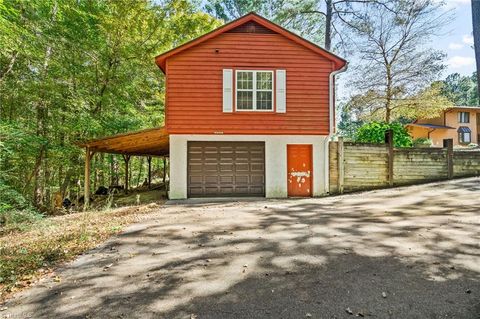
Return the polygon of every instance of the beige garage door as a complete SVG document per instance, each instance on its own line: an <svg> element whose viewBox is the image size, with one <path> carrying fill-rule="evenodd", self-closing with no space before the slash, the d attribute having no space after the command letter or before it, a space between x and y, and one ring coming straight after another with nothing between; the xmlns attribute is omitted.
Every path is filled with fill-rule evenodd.
<svg viewBox="0 0 480 319"><path fill-rule="evenodd" d="M221 197L232 196L265 196L265 144L262 142L188 142L188 197L212 197L217 196Z"/></svg>

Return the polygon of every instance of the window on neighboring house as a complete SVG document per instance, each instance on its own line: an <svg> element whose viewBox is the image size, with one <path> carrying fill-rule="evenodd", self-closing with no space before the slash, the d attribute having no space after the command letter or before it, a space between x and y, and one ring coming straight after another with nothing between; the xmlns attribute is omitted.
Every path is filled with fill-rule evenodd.
<svg viewBox="0 0 480 319"><path fill-rule="evenodd" d="M273 110L273 71L248 71L238 70L236 73L236 110L269 111Z"/></svg>
<svg viewBox="0 0 480 319"><path fill-rule="evenodd" d="M466 127L459 127L458 131L457 131L459 135L459 143L462 144L467 144L471 143L471 132L470 128Z"/></svg>
<svg viewBox="0 0 480 319"><path fill-rule="evenodd" d="M469 117L470 113L468 112L459 112L458 115L458 122L461 123L470 123L470 115Z"/></svg>

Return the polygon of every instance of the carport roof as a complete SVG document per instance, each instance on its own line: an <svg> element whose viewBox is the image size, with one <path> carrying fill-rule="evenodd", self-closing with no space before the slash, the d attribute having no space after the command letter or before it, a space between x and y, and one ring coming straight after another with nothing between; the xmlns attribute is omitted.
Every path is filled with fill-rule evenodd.
<svg viewBox="0 0 480 319"><path fill-rule="evenodd" d="M424 123L409 123L411 124L407 124L407 126L414 126L426 128L433 129L454 129L454 127L452 127L444 125L440 125Z"/></svg>
<svg viewBox="0 0 480 319"><path fill-rule="evenodd" d="M83 147L87 147L92 152L98 152L118 154L144 156L165 156L169 154L169 135L164 127L160 127L114 135L98 139L94 139L77 143L78 146Z"/></svg>

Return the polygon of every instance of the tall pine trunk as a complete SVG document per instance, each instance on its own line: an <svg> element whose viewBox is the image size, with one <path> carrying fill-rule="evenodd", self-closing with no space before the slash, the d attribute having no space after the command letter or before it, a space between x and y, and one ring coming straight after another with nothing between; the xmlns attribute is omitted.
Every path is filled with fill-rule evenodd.
<svg viewBox="0 0 480 319"><path fill-rule="evenodd" d="M473 36L474 40L474 44L476 63L477 87L478 99L479 99L478 103L480 104L480 47L480 0L471 0L472 14Z"/></svg>
<svg viewBox="0 0 480 319"><path fill-rule="evenodd" d="M326 5L325 26L325 49L330 51L331 47L331 37L332 21L333 7L332 0L325 0Z"/></svg>

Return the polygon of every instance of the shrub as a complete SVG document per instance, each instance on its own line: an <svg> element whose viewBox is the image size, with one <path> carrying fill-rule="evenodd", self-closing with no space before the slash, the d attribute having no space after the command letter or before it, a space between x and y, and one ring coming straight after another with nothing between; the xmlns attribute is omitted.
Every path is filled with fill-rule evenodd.
<svg viewBox="0 0 480 319"><path fill-rule="evenodd" d="M428 147L432 146L433 143L431 139L420 137L422 138L417 138L413 140L413 146L416 147Z"/></svg>
<svg viewBox="0 0 480 319"><path fill-rule="evenodd" d="M400 123L396 122L392 123L378 122L371 122L363 125L359 128L354 139L358 142L373 143L385 143L385 133L388 129L392 129L394 134L394 147L412 147L412 138L409 134L406 128Z"/></svg>
<svg viewBox="0 0 480 319"><path fill-rule="evenodd" d="M18 192L0 180L0 227L7 228L2 231L21 228L27 224L42 217L42 215L36 211L24 197Z"/></svg>

